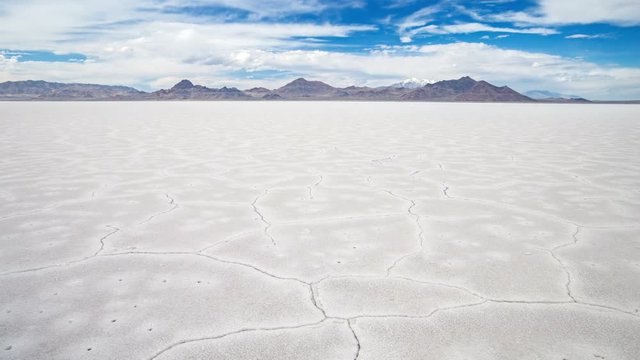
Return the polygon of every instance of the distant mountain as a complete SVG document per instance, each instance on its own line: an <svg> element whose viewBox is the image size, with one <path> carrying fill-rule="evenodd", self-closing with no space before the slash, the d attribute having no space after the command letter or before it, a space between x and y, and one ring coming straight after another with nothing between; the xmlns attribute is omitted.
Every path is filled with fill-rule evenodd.
<svg viewBox="0 0 640 360"><path fill-rule="evenodd" d="M401 96L402 100L421 101L463 101L486 102L532 102L534 100L515 91L506 86L498 87L484 81L477 81L467 76L454 80L448 80L436 82L414 90Z"/></svg>
<svg viewBox="0 0 640 360"><path fill-rule="evenodd" d="M303 78L299 78L273 91L273 93L288 99L311 98L315 99L320 98L326 98L338 96L338 89L335 88L321 81L309 81Z"/></svg>
<svg viewBox="0 0 640 360"><path fill-rule="evenodd" d="M568 99L564 98L545 98L543 99L539 99L535 100L538 102L549 103L592 103L592 101L582 98L572 98ZM625 103L623 102L616 102L619 103Z"/></svg>
<svg viewBox="0 0 640 360"><path fill-rule="evenodd" d="M261 97L263 100L283 100L283 99L280 95L273 93L269 93L264 95Z"/></svg>
<svg viewBox="0 0 640 360"><path fill-rule="evenodd" d="M454 100L452 97L459 95L470 90L477 82L469 77L468 76L455 80L446 80L437 82L433 84L429 84L423 87L411 91L401 96L403 100L421 101L428 100L445 100L449 99Z"/></svg>
<svg viewBox="0 0 640 360"><path fill-rule="evenodd" d="M555 92L548 91L542 90L534 90L525 92L525 95L529 96L539 102L556 103L591 103L591 101L575 95L568 95Z"/></svg>
<svg viewBox="0 0 640 360"><path fill-rule="evenodd" d="M266 96L271 94L271 90L268 89L263 87L256 87L246 90L244 90L244 93L256 98L262 98Z"/></svg>
<svg viewBox="0 0 640 360"><path fill-rule="evenodd" d="M534 100L526 96L521 94L507 86L498 87L484 81L478 81L472 88L465 92L456 96L455 101L468 101L491 102L533 102Z"/></svg>
<svg viewBox="0 0 640 360"><path fill-rule="evenodd" d="M391 87L397 88L401 88L412 89L419 88L429 84L436 83L434 82L436 81L432 80L413 78L409 78L411 79L406 79L400 82L392 84Z"/></svg>
<svg viewBox="0 0 640 360"><path fill-rule="evenodd" d="M219 89L211 88L199 85L194 85L190 80L182 80L171 88L167 90L161 90L143 95L138 98L148 100L247 100L252 98L251 96L244 93L236 88L230 88L224 87Z"/></svg>
<svg viewBox="0 0 640 360"><path fill-rule="evenodd" d="M334 87L321 81L310 81L303 78L296 79L279 88L272 90L260 86L242 91L236 88L211 88L194 84L188 80L182 80L170 88L151 92L143 92L129 87L86 84L67 84L42 81L20 81L0 83L0 100L174 100L326 100L365 101L441 101L464 102L569 102L576 103L589 101L582 99L564 99L556 98L537 100L519 93L506 86L499 87L484 81L478 81L466 76L455 80L446 80L435 82L413 79L409 79L402 83L380 87L365 87L351 86L343 88ZM428 83L421 86L422 82Z"/></svg>
<svg viewBox="0 0 640 360"><path fill-rule="evenodd" d="M122 100L141 95L144 93L130 87L88 84L66 83L26 80L28 81L11 81L0 83L0 99L7 100Z"/></svg>
<svg viewBox="0 0 640 360"><path fill-rule="evenodd" d="M573 95L569 95L543 90L532 90L524 93L524 95L536 100L543 99L581 99L580 96Z"/></svg>
<svg viewBox="0 0 640 360"><path fill-rule="evenodd" d="M190 81L185 79L183 80L182 80L173 86L170 90L175 91L179 91L183 90L188 91L194 88L195 87L193 83Z"/></svg>
<svg viewBox="0 0 640 360"><path fill-rule="evenodd" d="M395 88L390 86L373 88L367 87L355 87L353 86L342 89L343 92L347 94L346 98L354 100L371 101L400 101L402 95L406 94L411 89L399 88Z"/></svg>

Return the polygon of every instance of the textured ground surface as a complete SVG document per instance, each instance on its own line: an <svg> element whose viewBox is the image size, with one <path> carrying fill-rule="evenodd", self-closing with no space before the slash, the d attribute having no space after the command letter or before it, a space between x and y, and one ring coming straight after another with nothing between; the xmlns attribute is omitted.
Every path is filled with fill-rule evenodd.
<svg viewBox="0 0 640 360"><path fill-rule="evenodd" d="M0 128L0 359L513 359L639 359L640 353L640 106L363 103L1 103Z"/></svg>

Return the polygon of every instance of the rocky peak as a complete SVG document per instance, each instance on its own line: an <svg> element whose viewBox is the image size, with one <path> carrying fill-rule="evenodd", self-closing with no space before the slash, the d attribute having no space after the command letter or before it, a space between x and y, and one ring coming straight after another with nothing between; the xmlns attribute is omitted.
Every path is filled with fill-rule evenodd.
<svg viewBox="0 0 640 360"><path fill-rule="evenodd" d="M172 87L171 90L181 90L190 89L194 87L193 83L191 81L184 79L186 80L182 80Z"/></svg>

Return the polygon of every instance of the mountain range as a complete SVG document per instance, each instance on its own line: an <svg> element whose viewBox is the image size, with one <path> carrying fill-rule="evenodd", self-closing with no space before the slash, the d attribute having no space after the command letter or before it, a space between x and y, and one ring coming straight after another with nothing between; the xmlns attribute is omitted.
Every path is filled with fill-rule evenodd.
<svg viewBox="0 0 640 360"><path fill-rule="evenodd" d="M40 81L11 81L0 83L0 100L69 100L73 101L96 100L148 101L153 100L345 100L368 101L434 101L457 102L554 102L554 99L534 99L505 86L498 87L485 81L478 81L466 76L459 79L434 82L424 80L410 79L402 83L379 87L363 87L351 86L344 88L335 87L320 81L310 81L300 77L277 89L258 87L242 91L234 87L210 88L194 84L188 80L182 80L171 88L150 92L144 92L130 87L89 84L63 83ZM583 99L557 99L557 102L589 102Z"/></svg>

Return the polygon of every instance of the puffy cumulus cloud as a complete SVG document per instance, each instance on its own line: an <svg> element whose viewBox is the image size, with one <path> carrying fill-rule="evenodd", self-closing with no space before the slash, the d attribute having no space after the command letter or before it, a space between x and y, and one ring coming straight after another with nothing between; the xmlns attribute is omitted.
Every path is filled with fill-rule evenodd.
<svg viewBox="0 0 640 360"><path fill-rule="evenodd" d="M0 64L6 65L9 64L17 63L18 59L20 55L11 55L4 51L0 51Z"/></svg>
<svg viewBox="0 0 640 360"><path fill-rule="evenodd" d="M133 56L125 58L114 57L103 60L79 63L12 62L11 78L18 79L39 78L62 81L91 81L112 84L127 84L149 89L171 86L181 78L190 78L196 82L211 86L236 86L242 88L257 86L278 87L298 76L303 76L324 81L338 86L359 85L377 86L390 84L401 79L413 77L441 80L469 75L477 79L484 79L498 85L508 85L520 91L543 89L565 93L572 93L594 99L623 99L640 98L640 69L620 67L607 68L578 59L572 59L548 54L504 49L482 43L455 43L451 44L420 46L381 46L365 54L311 50L293 50L271 51L260 49L235 50L227 53L201 54L185 61L178 57L163 57L151 52L134 52ZM260 79L250 76L261 72L275 74ZM7 76L2 64L0 76ZM238 72L248 76L237 76Z"/></svg>
<svg viewBox="0 0 640 360"><path fill-rule="evenodd" d="M4 53L0 51L0 81L3 81L3 79L10 80L13 78L13 74L15 70L16 65L18 62L18 56L9 56Z"/></svg>
<svg viewBox="0 0 640 360"><path fill-rule="evenodd" d="M160 62L164 65L156 67L170 71L175 68L189 69L193 68L194 59L213 58L244 50L259 49L275 49L282 50L319 46L314 38L321 37L345 37L355 32L374 30L373 26L363 25L302 24L298 23L198 23L171 21L151 21L147 22L124 24L103 34L91 36L73 36L66 41L55 43L57 53L66 53L77 52L87 56L87 68L95 68L97 64L113 63L118 65L110 69L116 79L120 72L132 73L139 61L153 63ZM37 65L46 68L54 68L55 64L46 63ZM2 44L8 48L20 46L18 41L15 46ZM45 78L55 76L54 72ZM167 66L167 64L179 64L175 66Z"/></svg>
<svg viewBox="0 0 640 360"><path fill-rule="evenodd" d="M126 58L137 56L158 56L179 59L190 63L190 59L210 55L224 54L241 49L287 49L318 45L313 37L345 37L354 32L370 30L374 27L359 25L347 25L281 24L248 24L242 23L220 24L199 24L175 22L154 22L134 25L127 29L121 29L119 34L109 38L78 42L70 44L60 44L57 48L70 51L74 49L95 59Z"/></svg>
<svg viewBox="0 0 640 360"><path fill-rule="evenodd" d="M482 18L486 20L497 21L502 21L530 25L555 25L578 24L606 23L621 26L634 26L640 24L640 1L632 0L539 0L536 6L524 11L508 12L484 16Z"/></svg>

